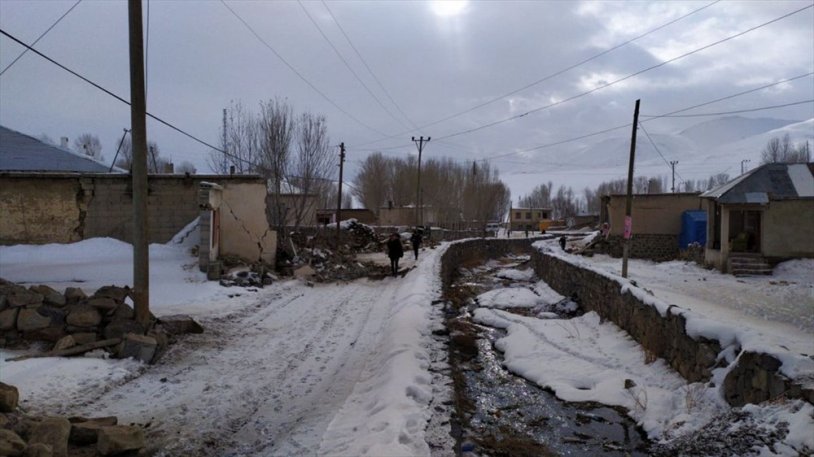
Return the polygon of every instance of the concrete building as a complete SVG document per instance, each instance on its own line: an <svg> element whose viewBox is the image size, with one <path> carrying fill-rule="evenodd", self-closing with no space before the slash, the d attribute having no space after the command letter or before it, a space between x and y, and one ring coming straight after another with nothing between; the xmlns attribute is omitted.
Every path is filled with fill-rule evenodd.
<svg viewBox="0 0 814 457"><path fill-rule="evenodd" d="M508 228L513 231L523 231L528 227L529 230L538 231L541 222L550 220L552 212L552 208L510 208L509 215L509 224Z"/></svg>
<svg viewBox="0 0 814 457"><path fill-rule="evenodd" d="M814 257L814 167L814 163L802 164L767 164L749 171L723 185L702 194L709 221L705 257L707 263L724 272L732 272L734 259L743 262L745 258L753 258L753 262L772 264L789 258Z"/></svg>

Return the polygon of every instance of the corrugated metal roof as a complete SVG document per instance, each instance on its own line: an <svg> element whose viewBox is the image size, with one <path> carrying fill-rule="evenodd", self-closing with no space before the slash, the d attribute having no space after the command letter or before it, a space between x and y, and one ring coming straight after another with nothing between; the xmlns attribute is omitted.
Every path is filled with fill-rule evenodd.
<svg viewBox="0 0 814 457"><path fill-rule="evenodd" d="M812 168L807 164L791 164L773 163L764 165L736 178L725 184L702 194L702 197L715 199L721 203L735 204L740 203L766 203L770 200L777 200L793 198L814 197L814 176L812 176Z"/></svg>
<svg viewBox="0 0 814 457"><path fill-rule="evenodd" d="M47 144L34 138L16 131L0 126L0 171L53 172L73 172L108 173L110 167L91 158Z"/></svg>

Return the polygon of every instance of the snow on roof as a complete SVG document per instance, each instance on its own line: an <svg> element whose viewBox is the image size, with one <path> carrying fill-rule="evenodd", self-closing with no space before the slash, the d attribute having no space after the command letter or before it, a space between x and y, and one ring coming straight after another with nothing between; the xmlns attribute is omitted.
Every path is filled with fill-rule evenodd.
<svg viewBox="0 0 814 457"><path fill-rule="evenodd" d="M714 199L721 203L766 203L770 200L777 200L793 198L814 197L814 178L811 164L796 164L770 163L754 169L718 187L703 193L701 197Z"/></svg>
<svg viewBox="0 0 814 457"><path fill-rule="evenodd" d="M809 164L792 164L787 167L788 174L799 197L814 197L814 175L813 175Z"/></svg>
<svg viewBox="0 0 814 457"><path fill-rule="evenodd" d="M47 144L32 137L2 126L0 126L0 171L53 172L73 172L106 173L110 172L109 166L88 156Z"/></svg>

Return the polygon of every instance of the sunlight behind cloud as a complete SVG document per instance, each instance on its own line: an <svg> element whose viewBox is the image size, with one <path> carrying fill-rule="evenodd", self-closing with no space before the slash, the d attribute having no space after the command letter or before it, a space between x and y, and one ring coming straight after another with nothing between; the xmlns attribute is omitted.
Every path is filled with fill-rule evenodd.
<svg viewBox="0 0 814 457"><path fill-rule="evenodd" d="M456 16L462 13L466 10L468 4L468 0L435 0L431 2L431 8L434 14L441 17L451 17Z"/></svg>

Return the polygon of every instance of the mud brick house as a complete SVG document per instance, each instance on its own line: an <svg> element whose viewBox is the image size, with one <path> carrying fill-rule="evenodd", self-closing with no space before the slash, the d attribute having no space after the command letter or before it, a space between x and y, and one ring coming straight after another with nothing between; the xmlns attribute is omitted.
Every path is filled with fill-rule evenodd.
<svg viewBox="0 0 814 457"><path fill-rule="evenodd" d="M660 261L675 259L679 253L679 239L682 229L682 215L685 211L700 210L702 203L698 193L666 193L664 194L638 194L633 196L631 213L632 221L632 231L630 256L634 258L642 258ZM600 221L609 223L608 243L605 248L611 256L622 257L626 195L607 195L602 198Z"/></svg>
<svg viewBox="0 0 814 457"><path fill-rule="evenodd" d="M132 242L132 179L130 175L88 158L48 144L10 129L0 127L0 245L68 243L96 237L109 237L128 242ZM220 255L235 255L250 261L260 260L273 262L276 249L276 232L270 231L266 215L265 199L267 194L265 180L258 176L184 175L163 174L148 176L149 243L166 243L177 233L201 215L201 187L206 188L207 200L211 183L219 188L217 224ZM201 222L209 222L211 218L202 218Z"/></svg>
<svg viewBox="0 0 814 457"><path fill-rule="evenodd" d="M774 163L761 166L701 195L708 218L707 245L705 251L705 262L724 272L738 273L771 273L770 265L789 258L814 257L814 172L814 163L800 164L788 164Z"/></svg>

